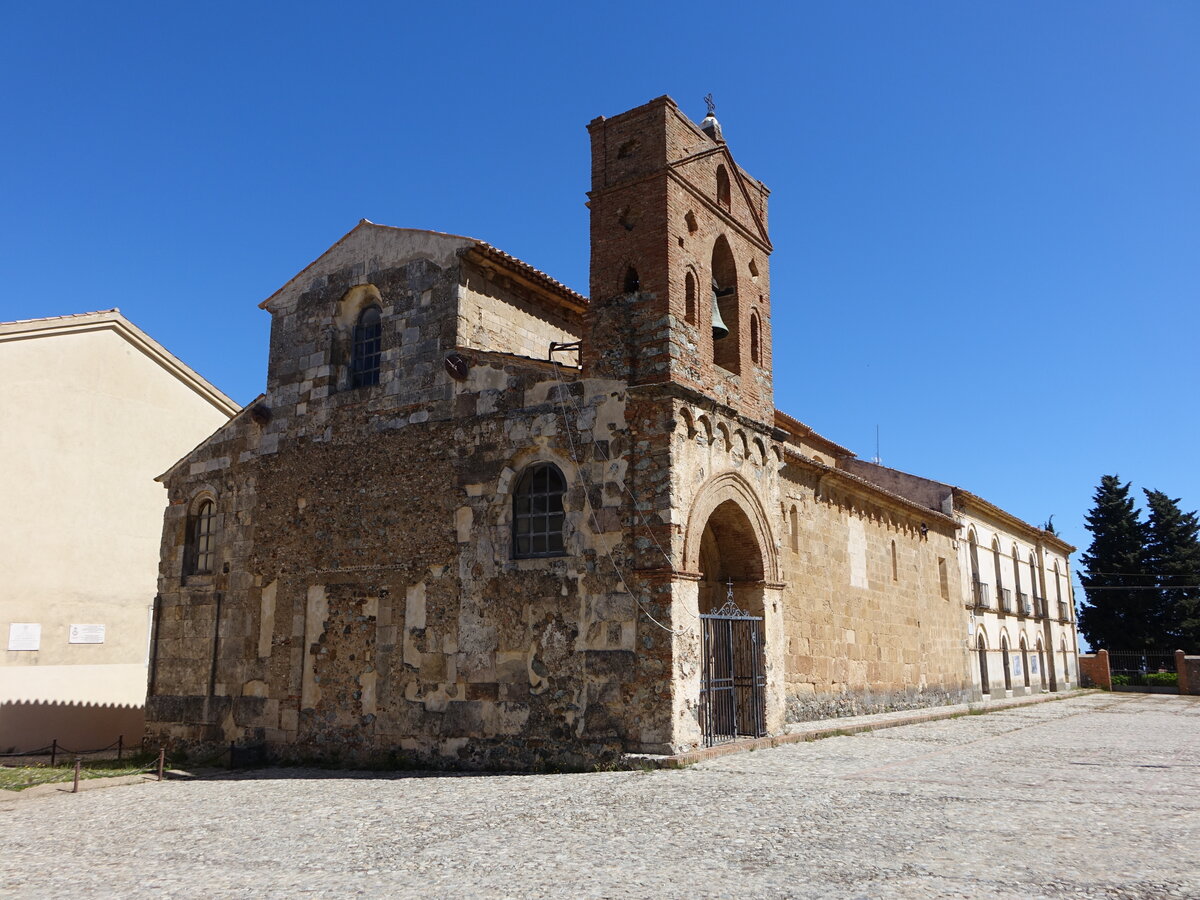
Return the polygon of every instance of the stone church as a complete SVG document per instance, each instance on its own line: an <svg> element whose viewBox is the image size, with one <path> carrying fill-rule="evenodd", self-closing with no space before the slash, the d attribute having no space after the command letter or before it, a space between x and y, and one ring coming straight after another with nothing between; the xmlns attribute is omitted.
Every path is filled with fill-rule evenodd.
<svg viewBox="0 0 1200 900"><path fill-rule="evenodd" d="M481 240L362 222L261 304L272 317L267 391L161 477L168 489L147 707L148 739L187 748L261 744L272 759L517 768L603 764L629 752L669 754L724 740L778 733L802 719L958 702L980 694L970 642L972 612L953 503L911 491L773 406L768 188L737 165L713 115L696 125L666 96L592 123L590 298Z"/></svg>

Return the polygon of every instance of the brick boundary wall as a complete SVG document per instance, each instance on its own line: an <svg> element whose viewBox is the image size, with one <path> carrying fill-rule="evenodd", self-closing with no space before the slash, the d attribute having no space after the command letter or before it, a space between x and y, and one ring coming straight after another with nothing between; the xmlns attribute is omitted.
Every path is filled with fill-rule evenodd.
<svg viewBox="0 0 1200 900"><path fill-rule="evenodd" d="M1200 655L1187 655L1181 650L1177 650L1175 654L1175 666L1178 677L1178 689L1180 695L1200 695Z"/></svg>
<svg viewBox="0 0 1200 900"><path fill-rule="evenodd" d="M1095 687L1107 690L1112 690L1108 651L1101 648L1097 653L1090 655L1079 654L1078 659L1081 686L1088 687Z"/></svg>

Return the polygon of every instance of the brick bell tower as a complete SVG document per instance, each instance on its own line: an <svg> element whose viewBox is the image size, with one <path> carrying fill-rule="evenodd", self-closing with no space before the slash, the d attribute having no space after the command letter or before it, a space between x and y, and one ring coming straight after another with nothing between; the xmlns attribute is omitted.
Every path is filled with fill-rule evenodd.
<svg viewBox="0 0 1200 900"><path fill-rule="evenodd" d="M592 147L590 304L586 316L583 362L586 376L619 379L634 384L678 383L705 394L755 420L771 424L774 412L771 355L769 256L772 249L767 230L767 188L734 163L708 97L708 115L699 125L691 121L669 97L663 96L612 118L599 117L588 124Z"/></svg>

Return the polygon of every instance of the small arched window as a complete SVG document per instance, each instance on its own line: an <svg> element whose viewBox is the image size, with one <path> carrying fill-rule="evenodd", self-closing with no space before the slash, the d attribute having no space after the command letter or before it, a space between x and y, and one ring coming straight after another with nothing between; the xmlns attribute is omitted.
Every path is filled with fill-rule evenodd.
<svg viewBox="0 0 1200 900"><path fill-rule="evenodd" d="M637 270L633 266L629 266L624 276L623 291L626 295L636 293L640 290L640 280Z"/></svg>
<svg viewBox="0 0 1200 900"><path fill-rule="evenodd" d="M688 323L695 324L696 320L696 280L694 275L691 271L687 271L685 281L685 318Z"/></svg>
<svg viewBox="0 0 1200 900"><path fill-rule="evenodd" d="M799 548L799 521L797 508L794 504L790 509L789 516L790 548L793 552L798 552Z"/></svg>
<svg viewBox="0 0 1200 900"><path fill-rule="evenodd" d="M760 321L757 311L751 313L750 323L751 357L752 361L756 364L761 364L760 333Z"/></svg>
<svg viewBox="0 0 1200 900"><path fill-rule="evenodd" d="M382 323L379 306L372 305L362 309L354 328L353 335L351 365L352 387L376 385L379 383L380 373Z"/></svg>
<svg viewBox="0 0 1200 900"><path fill-rule="evenodd" d="M184 575L212 574L215 554L215 505L211 499L204 499L197 504L194 511L188 516L185 541Z"/></svg>
<svg viewBox="0 0 1200 900"><path fill-rule="evenodd" d="M563 531L564 521L563 496L565 492L565 480L560 470L554 464L542 463L527 468L518 481L513 497L513 558L532 558L564 555Z"/></svg>
<svg viewBox="0 0 1200 900"><path fill-rule="evenodd" d="M726 169L724 165L719 165L716 174L717 198L718 202L724 209L729 210L731 205L730 180Z"/></svg>

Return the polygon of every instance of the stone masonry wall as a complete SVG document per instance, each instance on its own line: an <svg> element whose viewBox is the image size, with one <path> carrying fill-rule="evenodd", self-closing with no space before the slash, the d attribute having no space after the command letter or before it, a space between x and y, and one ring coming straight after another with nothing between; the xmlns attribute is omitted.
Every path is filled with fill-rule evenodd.
<svg viewBox="0 0 1200 900"><path fill-rule="evenodd" d="M794 721L963 702L967 697L966 616L959 595L953 527L930 517L923 537L919 511L892 507L884 500L831 484L832 477L790 463L784 470L780 512L782 520L786 647L787 718Z"/></svg>
<svg viewBox="0 0 1200 900"><path fill-rule="evenodd" d="M422 261L368 274L384 306L384 369L379 386L338 390L337 362L318 348L338 344L330 314L361 273L333 272L275 315L271 389L257 406L270 416L243 414L169 473L148 733L198 750L231 742L265 743L275 758L392 762L409 758L463 766L538 767L594 764L627 749L661 748L670 737L663 698L670 696L669 641L646 630L634 595L643 596L627 526L632 515L627 482L644 479L654 504L654 465L632 473L641 428L657 428L656 405L627 396L622 385L459 348L472 364L465 382L453 382L439 364L452 339L458 274ZM566 556L548 559L511 559L511 490L524 466L553 461L567 478ZM217 502L217 564L212 575L182 575L186 515L201 494Z"/></svg>

